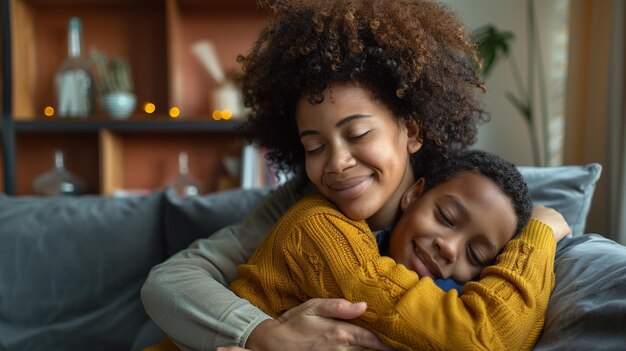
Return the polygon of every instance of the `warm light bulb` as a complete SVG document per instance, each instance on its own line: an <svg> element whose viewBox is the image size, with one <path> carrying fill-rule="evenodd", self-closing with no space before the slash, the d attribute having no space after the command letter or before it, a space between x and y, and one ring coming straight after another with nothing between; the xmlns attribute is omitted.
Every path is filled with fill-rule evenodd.
<svg viewBox="0 0 626 351"><path fill-rule="evenodd" d="M226 109L221 112L221 118L225 120L227 120L231 119L232 115L232 112L228 109Z"/></svg>
<svg viewBox="0 0 626 351"><path fill-rule="evenodd" d="M180 115L180 109L177 107L173 107L169 109L169 114L171 118L178 118Z"/></svg>
<svg viewBox="0 0 626 351"><path fill-rule="evenodd" d="M156 108L155 104L154 104L150 102L146 102L144 105L144 111L149 114L150 114L154 113Z"/></svg>
<svg viewBox="0 0 626 351"><path fill-rule="evenodd" d="M46 117L50 117L54 116L54 108L50 106L46 106L43 112Z"/></svg>

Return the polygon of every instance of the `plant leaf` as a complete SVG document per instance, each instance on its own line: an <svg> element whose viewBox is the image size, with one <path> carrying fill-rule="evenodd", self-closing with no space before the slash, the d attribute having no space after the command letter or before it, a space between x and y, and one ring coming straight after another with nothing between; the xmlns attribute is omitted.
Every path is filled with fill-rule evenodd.
<svg viewBox="0 0 626 351"><path fill-rule="evenodd" d="M476 43L477 53L479 57L483 62L482 72L483 76L487 77L496 63L498 62L500 58L508 56L510 51L509 43L514 39L514 34L509 31L499 31L494 25L485 25L478 28L472 32L472 40Z"/></svg>
<svg viewBox="0 0 626 351"><path fill-rule="evenodd" d="M506 92L505 96L514 106L527 121L530 124L532 124L532 120L533 118L531 110L528 104L521 101L515 96L511 93L510 92Z"/></svg>

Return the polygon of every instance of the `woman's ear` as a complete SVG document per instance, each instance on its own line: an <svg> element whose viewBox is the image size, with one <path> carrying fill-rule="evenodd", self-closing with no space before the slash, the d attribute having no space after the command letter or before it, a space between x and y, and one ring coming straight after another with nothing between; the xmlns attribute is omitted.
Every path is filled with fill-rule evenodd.
<svg viewBox="0 0 626 351"><path fill-rule="evenodd" d="M418 126L416 121L412 119L406 119L405 122L405 128L406 126L408 140L407 145L407 151L411 154L415 153L422 148L423 142L420 132L419 126Z"/></svg>
<svg viewBox="0 0 626 351"><path fill-rule="evenodd" d="M424 190L425 182L425 178L421 177L403 194L400 205L403 212L408 208L410 204L419 198L422 194Z"/></svg>

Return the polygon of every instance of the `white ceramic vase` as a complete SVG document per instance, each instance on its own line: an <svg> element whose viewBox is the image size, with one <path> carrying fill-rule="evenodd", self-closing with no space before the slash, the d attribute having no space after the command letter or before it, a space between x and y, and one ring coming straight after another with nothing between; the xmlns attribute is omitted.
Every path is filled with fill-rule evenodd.
<svg viewBox="0 0 626 351"><path fill-rule="evenodd" d="M110 93L102 96L102 103L104 108L106 112L111 118L116 119L126 119L132 115L135 110L136 106L136 96L131 93Z"/></svg>

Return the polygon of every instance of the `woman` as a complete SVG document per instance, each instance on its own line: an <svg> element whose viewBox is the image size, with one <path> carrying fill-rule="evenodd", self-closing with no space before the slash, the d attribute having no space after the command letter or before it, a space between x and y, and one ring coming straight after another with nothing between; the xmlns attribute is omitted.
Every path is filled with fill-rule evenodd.
<svg viewBox="0 0 626 351"><path fill-rule="evenodd" d="M148 314L183 348L210 349L224 345L239 345L254 349L288 350L311 349L389 349L372 334L356 326L335 319L351 319L364 312L365 306L341 300L313 300L293 309L276 319L270 318L248 302L238 298L224 287L234 279L238 264L244 264L276 220L293 204L312 189L303 178L305 152L296 123L296 104L303 99L315 107L328 99L327 88L336 83L356 83L393 115L405 134L417 130L418 152L410 150L396 155L402 164L414 163L412 177L420 177L420 170L451 149L467 147L475 141L478 124L486 118L475 95L483 89L475 64L475 52L462 22L446 7L431 1L372 0L354 1L294 1L266 3L274 13L249 55L242 59L244 71L243 86L246 103L252 110L246 129L247 135L270 150L269 157L280 169L293 171L301 176L270 194L243 223L227 228L179 253L152 271L142 291L142 298ZM541 270L550 271L554 255L554 238L543 238L552 244L545 247L546 255L541 262ZM567 230L557 218L547 218L556 234ZM383 223L373 225L368 221L372 230L382 229ZM548 283L542 294L552 290ZM542 320L538 315L539 328Z"/></svg>

